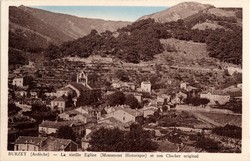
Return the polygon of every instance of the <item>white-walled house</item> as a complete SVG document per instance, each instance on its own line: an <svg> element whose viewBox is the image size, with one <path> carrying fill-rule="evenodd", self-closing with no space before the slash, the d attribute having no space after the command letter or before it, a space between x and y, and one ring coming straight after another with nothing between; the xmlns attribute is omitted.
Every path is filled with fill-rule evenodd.
<svg viewBox="0 0 250 161"><path fill-rule="evenodd" d="M205 98L210 100L209 104L211 105L215 105L217 101L221 105L226 103L229 102L230 98L230 95L219 94L208 92L203 92L200 94L200 98Z"/></svg>
<svg viewBox="0 0 250 161"><path fill-rule="evenodd" d="M63 96L67 96L71 95L72 96L74 92L71 88L67 87L65 87L58 89L56 92L56 96L59 97Z"/></svg>
<svg viewBox="0 0 250 161"><path fill-rule="evenodd" d="M22 77L15 77L13 80L12 85L20 87L23 87L24 85L24 78Z"/></svg>
<svg viewBox="0 0 250 161"><path fill-rule="evenodd" d="M17 140L15 142L14 151L36 151L40 150L45 143L47 139L46 137L39 137L23 136L19 136Z"/></svg>
<svg viewBox="0 0 250 161"><path fill-rule="evenodd" d="M67 126L72 127L72 129L76 134L80 136L84 135L85 131L85 123L76 121L44 121L40 124L39 125L39 134L43 135L47 135L51 134L56 133L61 126Z"/></svg>
<svg viewBox="0 0 250 161"><path fill-rule="evenodd" d="M158 95L157 98L157 104L162 105L165 103L163 102L169 102L171 98L171 96L170 95L162 94L160 95Z"/></svg>
<svg viewBox="0 0 250 161"><path fill-rule="evenodd" d="M156 112L158 108L157 108L153 106L147 106L149 107L145 107L141 109L138 110L141 111L143 113L143 117L145 118L149 116L154 114L155 112L155 110Z"/></svg>
<svg viewBox="0 0 250 161"><path fill-rule="evenodd" d="M84 123L95 122L96 122L96 118L93 117L87 113L82 113L78 111L75 108L74 110L66 111L65 112L58 115L61 119L69 121L79 121Z"/></svg>
<svg viewBox="0 0 250 161"><path fill-rule="evenodd" d="M136 117L141 116L143 116L143 113L138 110L132 109L128 107L122 105L120 106L111 107L109 110L107 110L106 118L108 118L112 117L119 121L123 123L134 122L136 121Z"/></svg>
<svg viewBox="0 0 250 161"><path fill-rule="evenodd" d="M64 112L68 104L68 99L66 97L62 96L57 98L56 98L51 101L51 108L53 111L56 107L57 109L57 111L58 109L60 113Z"/></svg>
<svg viewBox="0 0 250 161"><path fill-rule="evenodd" d="M51 137L41 137L23 136L19 136L15 142L14 149L14 151L77 151L78 147L77 143L69 139L63 139Z"/></svg>
<svg viewBox="0 0 250 161"><path fill-rule="evenodd" d="M141 91L144 92L151 92L151 82L149 81L144 81L142 82L141 83Z"/></svg>

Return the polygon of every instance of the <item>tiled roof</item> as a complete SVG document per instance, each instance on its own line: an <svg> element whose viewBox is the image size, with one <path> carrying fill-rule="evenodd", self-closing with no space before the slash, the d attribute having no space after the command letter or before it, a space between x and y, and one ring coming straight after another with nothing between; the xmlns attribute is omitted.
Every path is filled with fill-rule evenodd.
<svg viewBox="0 0 250 161"><path fill-rule="evenodd" d="M79 125L84 124L76 121L45 121L43 122L38 126L40 127L55 128L57 129L62 126L72 126L73 124L75 125Z"/></svg>
<svg viewBox="0 0 250 161"><path fill-rule="evenodd" d="M56 98L51 101L56 101L67 102L69 100L65 97L61 96L61 97Z"/></svg>
<svg viewBox="0 0 250 161"><path fill-rule="evenodd" d="M149 81L144 81L141 83L146 84L151 84L151 82Z"/></svg>
<svg viewBox="0 0 250 161"><path fill-rule="evenodd" d="M116 111L118 110L122 110L128 113L133 116L137 116L142 115L144 114L138 110L135 110L128 107L114 106L116 107L114 107Z"/></svg>
<svg viewBox="0 0 250 161"><path fill-rule="evenodd" d="M80 83L77 83L73 82L69 84L80 91L83 91L90 90L92 89Z"/></svg>
<svg viewBox="0 0 250 161"><path fill-rule="evenodd" d="M66 114L70 115L74 114L77 115L82 113L76 110L71 110L69 111L65 111Z"/></svg>
<svg viewBox="0 0 250 161"><path fill-rule="evenodd" d="M17 140L16 139L15 144L22 144L27 143L35 145L39 145L48 138L44 137L39 137L25 136L19 136Z"/></svg>
<svg viewBox="0 0 250 161"><path fill-rule="evenodd" d="M69 87L64 87L57 90L61 91L71 91L73 90Z"/></svg>
<svg viewBox="0 0 250 161"><path fill-rule="evenodd" d="M64 150L64 147L65 149L68 145L69 144L73 141L69 139L50 138L47 139L49 140L47 140L45 145L43 146L41 150L48 151L59 151Z"/></svg>
<svg viewBox="0 0 250 161"><path fill-rule="evenodd" d="M141 93L133 92L123 92L128 95L129 94L131 94L135 96L142 96L142 94Z"/></svg>

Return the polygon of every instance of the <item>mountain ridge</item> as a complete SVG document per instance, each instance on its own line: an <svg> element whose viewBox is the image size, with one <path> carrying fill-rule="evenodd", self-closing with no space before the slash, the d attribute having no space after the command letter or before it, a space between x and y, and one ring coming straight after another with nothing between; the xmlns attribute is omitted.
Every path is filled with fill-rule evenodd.
<svg viewBox="0 0 250 161"><path fill-rule="evenodd" d="M177 20L186 18L201 11L209 8L213 8L214 6L207 4L203 4L196 2L182 2L184 3L180 3L167 9L153 14L147 15L144 16L138 19L139 20L151 18L158 22L164 23L165 22L177 21Z"/></svg>
<svg viewBox="0 0 250 161"><path fill-rule="evenodd" d="M105 30L114 31L121 27L125 26L131 23L132 22L122 21L115 21L99 19L95 19L79 17L74 15L70 15L61 13L57 13L43 10L42 9L32 8L24 6L20 6L19 8L42 20L47 23L60 30L65 34L69 36L73 39L74 39L87 35L92 29L96 29L99 32L104 32Z"/></svg>

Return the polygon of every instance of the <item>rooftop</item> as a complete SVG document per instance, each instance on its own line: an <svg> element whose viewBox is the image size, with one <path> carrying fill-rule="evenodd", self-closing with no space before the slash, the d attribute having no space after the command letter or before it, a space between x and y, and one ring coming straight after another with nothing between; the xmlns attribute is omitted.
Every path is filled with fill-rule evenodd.
<svg viewBox="0 0 250 161"><path fill-rule="evenodd" d="M141 83L146 84L151 84L151 82L149 81L144 81Z"/></svg>
<svg viewBox="0 0 250 161"><path fill-rule="evenodd" d="M70 85L77 89L77 90L82 91L91 90L91 88L80 83L77 83L73 82L68 85Z"/></svg>
<svg viewBox="0 0 250 161"><path fill-rule="evenodd" d="M62 139L49 137L46 142L46 143L41 149L41 150L48 151L60 151L62 150L69 145L71 141L72 143L72 140L68 139Z"/></svg>
<svg viewBox="0 0 250 161"><path fill-rule="evenodd" d="M49 137L39 137L23 136L19 136L17 140L16 139L15 144L31 144L39 146L43 146L38 150L47 151L57 151L64 150L65 146L66 148L71 142L75 143L72 140L68 139L64 139ZM43 143L43 144L40 143L44 142Z"/></svg>
<svg viewBox="0 0 250 161"><path fill-rule="evenodd" d="M67 102L69 100L65 97L61 96L61 97L56 98L51 101L58 101Z"/></svg>
<svg viewBox="0 0 250 161"><path fill-rule="evenodd" d="M73 90L69 87L63 87L57 90L64 91L71 91Z"/></svg>
<svg viewBox="0 0 250 161"><path fill-rule="evenodd" d="M39 145L48 138L44 137L39 137L25 136L19 136L17 140L16 139L15 144L23 144L27 143L39 146Z"/></svg>
<svg viewBox="0 0 250 161"><path fill-rule="evenodd" d="M143 115L143 113L138 110L132 109L128 107L118 106L116 106L114 107L115 111L120 110L122 110L130 114L130 115L135 116Z"/></svg>
<svg viewBox="0 0 250 161"><path fill-rule="evenodd" d="M68 126L77 125L75 126L80 125L84 125L83 123L76 121L44 121L38 126L40 127L55 128L57 129L62 126Z"/></svg>

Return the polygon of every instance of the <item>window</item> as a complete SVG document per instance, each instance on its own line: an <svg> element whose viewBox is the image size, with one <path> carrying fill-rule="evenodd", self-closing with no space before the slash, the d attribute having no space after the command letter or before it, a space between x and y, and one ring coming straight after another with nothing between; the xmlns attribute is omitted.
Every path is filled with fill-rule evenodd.
<svg viewBox="0 0 250 161"><path fill-rule="evenodd" d="M125 121L125 117L123 117L123 121Z"/></svg>
<svg viewBox="0 0 250 161"><path fill-rule="evenodd" d="M16 150L19 150L19 146L17 144L16 146Z"/></svg>

